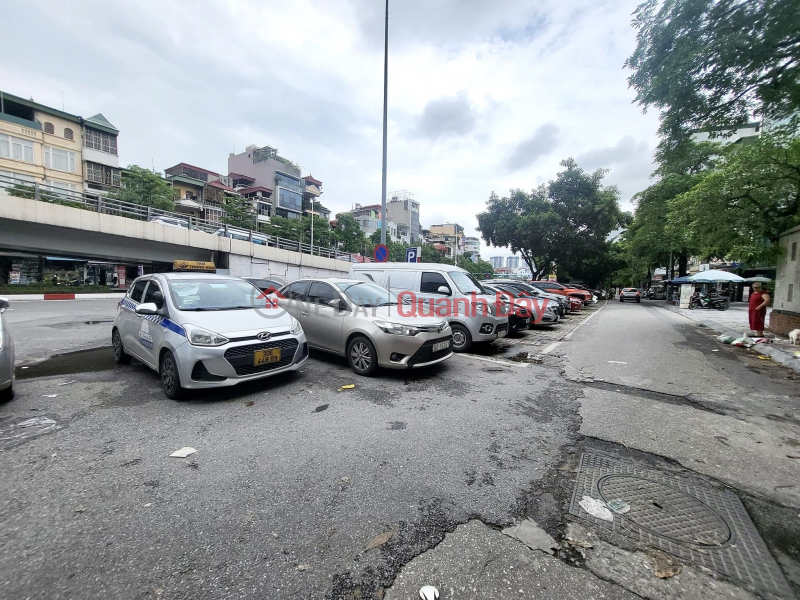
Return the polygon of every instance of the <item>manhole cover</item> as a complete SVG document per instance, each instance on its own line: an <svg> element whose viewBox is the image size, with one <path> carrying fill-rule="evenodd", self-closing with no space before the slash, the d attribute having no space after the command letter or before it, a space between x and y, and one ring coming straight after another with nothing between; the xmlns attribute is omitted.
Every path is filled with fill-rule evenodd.
<svg viewBox="0 0 800 600"><path fill-rule="evenodd" d="M657 482L642 478L625 475L608 475L599 479L597 484L600 497L607 503L615 499L624 499L631 507L630 511L621 517L627 521L656 535L666 537L679 542L701 546L718 547L728 543L731 537L731 530L721 516L714 510L704 503L674 487L667 487Z"/></svg>
<svg viewBox="0 0 800 600"><path fill-rule="evenodd" d="M729 490L720 490L700 481L666 474L632 462L620 462L604 455L582 454L570 508L571 514L644 544L661 549L700 567L712 570L739 582L759 594L777 598L793 598L791 590L781 570L758 533L738 497ZM607 501L620 499L631 505L630 511L623 515L615 514L612 522L593 517L578 504L584 495Z"/></svg>

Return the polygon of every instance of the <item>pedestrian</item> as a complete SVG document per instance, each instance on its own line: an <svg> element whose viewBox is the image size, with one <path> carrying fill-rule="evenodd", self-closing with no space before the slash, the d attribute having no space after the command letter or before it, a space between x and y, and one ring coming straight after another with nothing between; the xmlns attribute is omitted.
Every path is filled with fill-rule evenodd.
<svg viewBox="0 0 800 600"><path fill-rule="evenodd" d="M762 284L757 282L753 284L753 292L749 298L749 305L748 312L750 329L755 332L757 337L763 337L763 332L765 324L766 312L766 307L770 301L770 297L768 293L762 291Z"/></svg>

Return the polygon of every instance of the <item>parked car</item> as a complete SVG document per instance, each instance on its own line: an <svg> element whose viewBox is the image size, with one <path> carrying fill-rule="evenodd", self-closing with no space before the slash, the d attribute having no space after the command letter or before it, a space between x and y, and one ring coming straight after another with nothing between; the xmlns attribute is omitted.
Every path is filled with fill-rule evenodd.
<svg viewBox="0 0 800 600"><path fill-rule="evenodd" d="M157 215L150 218L149 222L166 226L186 229L190 229L197 231L201 230L198 228L190 225L188 220L177 217L172 217L164 215Z"/></svg>
<svg viewBox="0 0 800 600"><path fill-rule="evenodd" d="M457 352L466 352L476 342L489 342L508 334L508 317L498 314L494 296L489 294L475 278L464 269L450 265L434 263L365 263L351 266L349 273L351 279L373 282L390 289L407 300L421 303L424 310L431 308L447 318L453 333L453 349Z"/></svg>
<svg viewBox="0 0 800 600"><path fill-rule="evenodd" d="M585 304L591 302L593 296L588 291L557 283L552 281L541 280L539 281L530 281L531 285L552 293L578 298Z"/></svg>
<svg viewBox="0 0 800 600"><path fill-rule="evenodd" d="M560 317L566 316L570 309L570 304L568 298L564 296L550 293L535 287L527 283L517 280L496 279L486 281L491 284L500 284L510 286L522 292L530 297L534 297L549 300L548 306L552 306L557 307L557 311Z"/></svg>
<svg viewBox="0 0 800 600"><path fill-rule="evenodd" d="M286 282L275 278L242 277L242 279L250 283L264 292L270 293L282 289L286 284Z"/></svg>
<svg viewBox="0 0 800 600"><path fill-rule="evenodd" d="M453 353L453 334L446 318L441 317L408 315L402 304L398 305L397 296L378 284L362 280L332 279L302 279L283 287L277 301L287 312L300 321L311 347L346 357L355 374L367 376L373 375L378 367L393 369L407 369L428 366L449 359Z"/></svg>
<svg viewBox="0 0 800 600"><path fill-rule="evenodd" d="M154 274L136 278L119 305L111 333L114 359L118 363L128 363L133 356L160 374L163 391L169 398L176 399L182 396L185 390L229 386L298 369L308 359L308 344L299 321L278 307L266 308L266 303L258 298L260 291L251 284L238 278L208 273L187 273Z"/></svg>
<svg viewBox="0 0 800 600"><path fill-rule="evenodd" d="M243 241L252 241L253 244L268 246L270 241L268 236L253 232L251 237L251 231L230 227L216 229L213 234L219 236L228 237L232 239Z"/></svg>
<svg viewBox="0 0 800 600"><path fill-rule="evenodd" d="M522 304L507 302L508 308L505 312L508 314L509 330L515 332L521 331L529 329L532 322L532 312ZM482 286L491 293L496 294L502 291L508 293L507 290L502 290L498 287L482 283ZM509 297L503 295L504 300Z"/></svg>
<svg viewBox="0 0 800 600"><path fill-rule="evenodd" d="M544 302L537 298L532 297L526 292L509 285L497 284L482 284L488 289L509 294L513 297L515 304L526 312L531 312L531 317L528 328L541 324L554 324L559 321L558 304L554 302ZM521 327L514 328L514 319L509 315L509 323L512 330L517 330ZM537 314L537 306L533 306L533 300L536 300L539 312Z"/></svg>
<svg viewBox="0 0 800 600"><path fill-rule="evenodd" d="M15 377L15 349L13 340L4 319L3 315L10 305L8 298L0 297L0 401L7 401L14 397Z"/></svg>
<svg viewBox="0 0 800 600"><path fill-rule="evenodd" d="M620 302L624 302L626 300L634 300L638 303L642 302L641 301L641 293L639 289L633 288L623 288L620 294L619 298Z"/></svg>

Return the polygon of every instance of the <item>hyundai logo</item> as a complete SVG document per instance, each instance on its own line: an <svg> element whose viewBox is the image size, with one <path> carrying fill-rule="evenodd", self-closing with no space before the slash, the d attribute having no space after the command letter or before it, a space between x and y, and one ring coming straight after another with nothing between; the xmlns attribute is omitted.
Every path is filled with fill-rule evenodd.
<svg viewBox="0 0 800 600"><path fill-rule="evenodd" d="M270 332L262 332L256 335L257 339L261 340L263 341L268 340L272 337Z"/></svg>

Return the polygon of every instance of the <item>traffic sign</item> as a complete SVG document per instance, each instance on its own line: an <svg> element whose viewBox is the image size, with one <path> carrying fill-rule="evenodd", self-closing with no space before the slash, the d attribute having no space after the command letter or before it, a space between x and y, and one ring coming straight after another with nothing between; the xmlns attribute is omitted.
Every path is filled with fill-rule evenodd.
<svg viewBox="0 0 800 600"><path fill-rule="evenodd" d="M389 250L385 244L379 244L375 246L374 253L375 260L378 262L387 262L389 257Z"/></svg>
<svg viewBox="0 0 800 600"><path fill-rule="evenodd" d="M421 247L410 247L406 249L406 263L412 263L421 262Z"/></svg>

